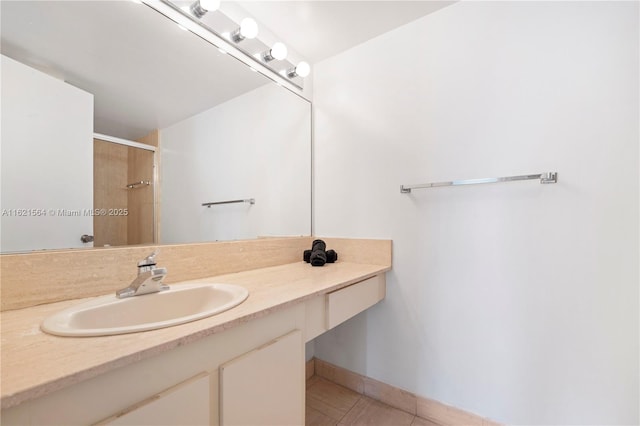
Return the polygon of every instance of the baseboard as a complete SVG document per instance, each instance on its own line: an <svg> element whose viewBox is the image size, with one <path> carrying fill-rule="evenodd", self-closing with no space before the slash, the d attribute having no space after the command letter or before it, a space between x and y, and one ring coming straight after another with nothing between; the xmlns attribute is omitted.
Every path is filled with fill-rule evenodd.
<svg viewBox="0 0 640 426"><path fill-rule="evenodd" d="M306 380L309 380L315 373L315 358L313 358L306 362L305 369L305 374Z"/></svg>
<svg viewBox="0 0 640 426"><path fill-rule="evenodd" d="M472 413L442 403L431 399L419 396L399 388L370 378L337 366L313 357L306 365L307 379L314 374L327 380L331 381L361 394L422 418L447 426L499 426L499 423Z"/></svg>

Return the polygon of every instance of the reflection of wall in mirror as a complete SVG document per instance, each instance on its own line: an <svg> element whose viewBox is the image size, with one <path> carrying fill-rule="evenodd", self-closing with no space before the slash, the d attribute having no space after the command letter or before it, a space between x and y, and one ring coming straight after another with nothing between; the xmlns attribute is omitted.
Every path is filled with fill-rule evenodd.
<svg viewBox="0 0 640 426"><path fill-rule="evenodd" d="M58 248L76 248L92 245L82 243L80 237L84 234L92 234L92 217L84 211L93 207L92 167L93 161L93 95L2 55L1 61L2 86L1 207L2 211L1 226L2 233L0 247L3 252Z"/></svg>
<svg viewBox="0 0 640 426"><path fill-rule="evenodd" d="M161 243L170 243L244 239L266 236L310 235L311 201L311 183L310 104L275 84L268 84L194 116L161 131L162 160ZM255 205L244 203L202 207L202 203L241 199L255 197Z"/></svg>
<svg viewBox="0 0 640 426"><path fill-rule="evenodd" d="M154 179L154 152L133 147L128 147L128 167L127 171L129 182L151 181L154 185L139 187L133 190L129 190L127 204L128 211L127 244L152 244L155 240L155 229L154 225L155 219L154 191L156 191ZM141 138L137 139L137 142L158 147L159 132L154 130Z"/></svg>
<svg viewBox="0 0 640 426"><path fill-rule="evenodd" d="M94 138L94 162L93 167L94 197L93 201L95 210L108 211L106 215L98 214L93 216L94 247L144 244L154 243L154 188L153 182L154 168L154 153L148 150L119 144ZM157 130L136 141L157 146ZM127 185L137 182L152 182L152 185L140 185L129 189Z"/></svg>
<svg viewBox="0 0 640 426"><path fill-rule="evenodd" d="M94 209L127 209L128 193L126 186L129 182L127 170L128 166L128 147L94 138L94 161L93 168L94 190ZM127 244L127 215L95 215L93 219L94 239L94 247L110 246L119 246Z"/></svg>

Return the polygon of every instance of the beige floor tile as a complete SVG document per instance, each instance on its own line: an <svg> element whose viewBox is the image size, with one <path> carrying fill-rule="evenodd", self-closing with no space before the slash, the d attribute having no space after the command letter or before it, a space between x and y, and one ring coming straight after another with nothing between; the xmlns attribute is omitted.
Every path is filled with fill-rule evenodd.
<svg viewBox="0 0 640 426"><path fill-rule="evenodd" d="M363 396L339 423L340 426L367 425L402 426L410 426L414 420L415 416L367 397Z"/></svg>
<svg viewBox="0 0 640 426"><path fill-rule="evenodd" d="M308 387L306 394L306 402L307 406L319 411L324 414L338 421L347 414L347 413L356 403L360 399L360 395L353 391L323 379L319 378L312 386Z"/></svg>
<svg viewBox="0 0 640 426"><path fill-rule="evenodd" d="M320 380L320 377L315 375L310 378L306 380L306 389L308 389Z"/></svg>
<svg viewBox="0 0 640 426"><path fill-rule="evenodd" d="M318 398L311 396L307 394L306 399L306 405L307 409L311 408L318 411L332 419L337 422L341 420L345 415L345 411L332 406L326 402Z"/></svg>
<svg viewBox="0 0 640 426"><path fill-rule="evenodd" d="M332 418L313 408L307 406L305 414L305 426L335 426L338 421Z"/></svg>

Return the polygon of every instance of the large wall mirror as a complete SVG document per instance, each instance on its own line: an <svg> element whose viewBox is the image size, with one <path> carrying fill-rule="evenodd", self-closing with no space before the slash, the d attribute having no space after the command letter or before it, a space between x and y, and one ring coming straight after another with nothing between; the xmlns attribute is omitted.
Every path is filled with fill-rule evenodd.
<svg viewBox="0 0 640 426"><path fill-rule="evenodd" d="M1 1L0 5L2 70L1 209L0 247L2 252L150 244L183 243L311 234L311 105L307 100L279 85L145 5L130 1Z"/></svg>

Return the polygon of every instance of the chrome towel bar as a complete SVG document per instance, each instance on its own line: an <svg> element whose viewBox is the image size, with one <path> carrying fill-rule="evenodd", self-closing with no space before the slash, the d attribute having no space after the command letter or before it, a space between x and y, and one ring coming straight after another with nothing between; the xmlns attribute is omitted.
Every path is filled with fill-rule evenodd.
<svg viewBox="0 0 640 426"><path fill-rule="evenodd" d="M204 203L203 202L202 206L206 206L209 208L213 205L229 204L236 203L248 203L252 205L256 203L254 198L249 198L251 199L243 199L224 201Z"/></svg>
<svg viewBox="0 0 640 426"><path fill-rule="evenodd" d="M135 189L141 186L148 186L152 183L149 181L140 181L138 182L131 183L125 186L128 189Z"/></svg>
<svg viewBox="0 0 640 426"><path fill-rule="evenodd" d="M526 180L532 180L539 179L541 184L549 184L557 182L557 172L547 172L547 173L513 176L505 177L459 180L411 185L401 185L400 190L401 193L411 193L412 189L423 189L436 187L451 186L465 185L484 184L504 182Z"/></svg>

